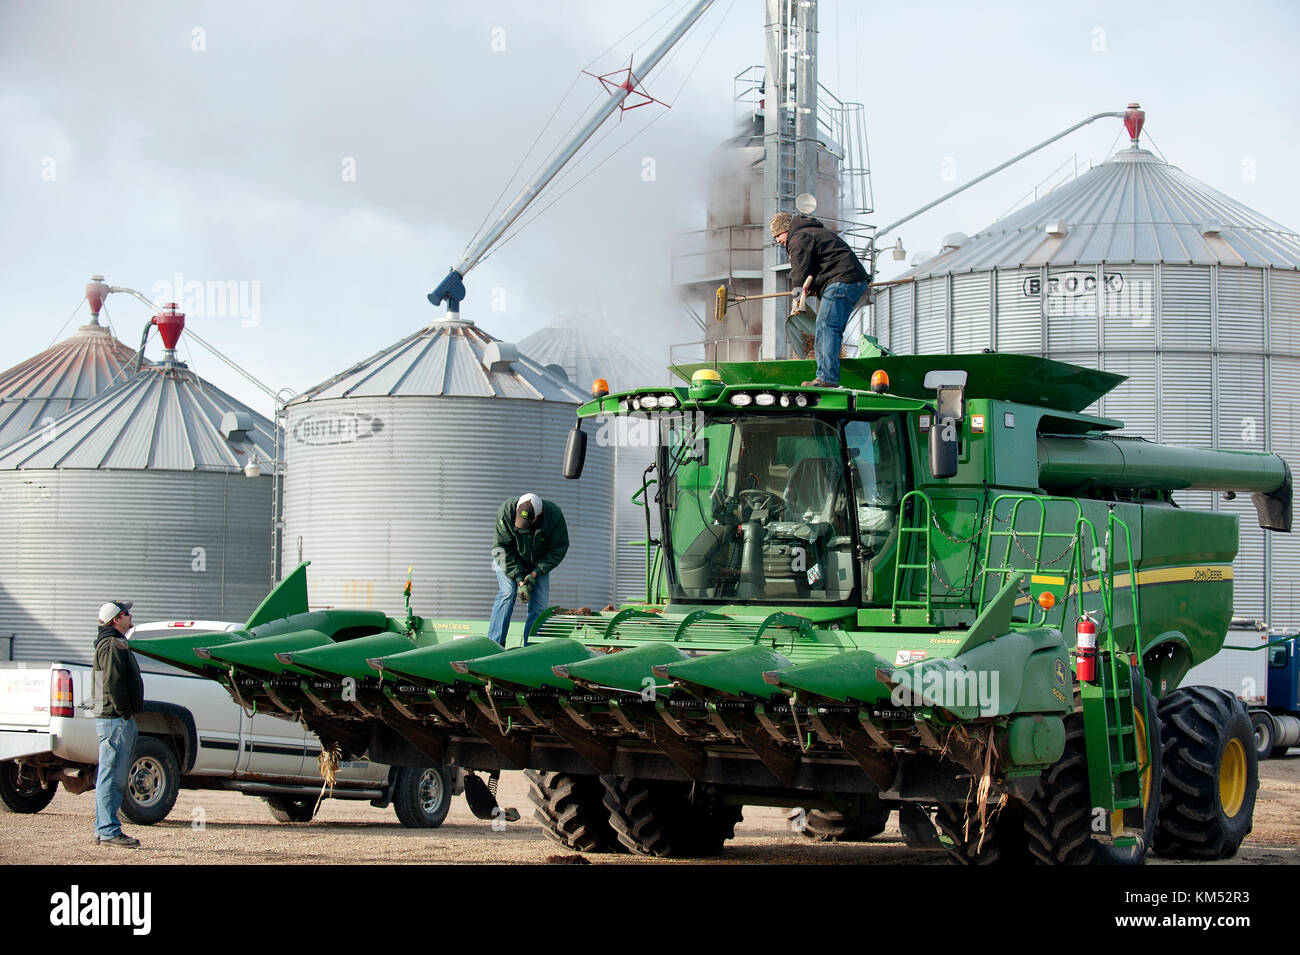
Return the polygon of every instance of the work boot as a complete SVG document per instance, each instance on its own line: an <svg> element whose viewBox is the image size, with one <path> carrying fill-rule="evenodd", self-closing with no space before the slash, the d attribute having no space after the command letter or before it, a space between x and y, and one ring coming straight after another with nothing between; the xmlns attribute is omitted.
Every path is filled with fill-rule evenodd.
<svg viewBox="0 0 1300 955"><path fill-rule="evenodd" d="M123 833L110 838L106 838L96 837L96 844L103 846L115 846L125 848L138 848L140 844L139 840L133 837L129 837Z"/></svg>
<svg viewBox="0 0 1300 955"><path fill-rule="evenodd" d="M818 378L800 383L804 387L810 387L829 388L838 387L838 383L829 383Z"/></svg>

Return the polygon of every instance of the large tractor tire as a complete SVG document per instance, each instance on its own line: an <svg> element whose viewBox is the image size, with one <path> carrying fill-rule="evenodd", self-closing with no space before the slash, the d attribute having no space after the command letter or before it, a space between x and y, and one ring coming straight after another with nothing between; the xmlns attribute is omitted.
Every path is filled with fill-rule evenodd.
<svg viewBox="0 0 1300 955"><path fill-rule="evenodd" d="M636 854L658 857L706 857L720 854L724 843L734 836L735 825L742 819L740 806L709 806L691 799L691 784L604 776L600 780L605 790L604 804L609 813L609 820L621 844Z"/></svg>
<svg viewBox="0 0 1300 955"><path fill-rule="evenodd" d="M1150 740L1146 731L1148 721L1141 707L1135 707L1135 717L1138 728L1138 760L1148 765L1143 777L1144 828L1141 838L1131 847L1115 847L1094 838L1094 820L1099 818L1092 810L1082 709L1077 690L1075 710L1065 718L1066 742L1063 757L1042 774L1038 789L1026 803L1027 817L1025 825L1031 856L1039 863L1053 865L1105 864L1110 865L1141 865L1155 840L1162 789L1162 734L1156 699L1147 680L1147 713L1150 717Z"/></svg>
<svg viewBox="0 0 1300 955"><path fill-rule="evenodd" d="M1009 802L1000 808L989 808L981 830L978 807L972 803L938 804L933 820L939 834L939 842L954 863L964 865L1023 865L1033 862L1028 850L1028 839L1025 831L1026 815L1024 806L1017 802Z"/></svg>
<svg viewBox="0 0 1300 955"><path fill-rule="evenodd" d="M138 736L120 809L122 815L137 825L152 825L166 818L173 808L179 795L181 771L176 755L164 740L150 736Z"/></svg>
<svg viewBox="0 0 1300 955"><path fill-rule="evenodd" d="M887 826L892 807L884 806L858 813L848 813L818 810L795 810L790 819L803 822L799 832L807 838L822 842L865 842L881 834Z"/></svg>
<svg viewBox="0 0 1300 955"><path fill-rule="evenodd" d="M1160 714L1164 729L1164 790L1154 848L1159 856L1173 858L1222 859L1234 856L1251 829L1258 784L1258 763L1254 731L1245 709L1229 692L1209 687L1193 686L1172 691L1161 703Z"/></svg>
<svg viewBox="0 0 1300 955"><path fill-rule="evenodd" d="M24 814L36 813L47 807L57 793L58 783L53 781L43 787L34 768L28 769L25 773L15 760L0 761L0 805L9 812Z"/></svg>
<svg viewBox="0 0 1300 955"><path fill-rule="evenodd" d="M535 805L534 816L548 837L567 848L581 852L602 853L626 852L610 822L610 813L604 803L605 788L596 776L526 770L525 774L530 782L529 800Z"/></svg>

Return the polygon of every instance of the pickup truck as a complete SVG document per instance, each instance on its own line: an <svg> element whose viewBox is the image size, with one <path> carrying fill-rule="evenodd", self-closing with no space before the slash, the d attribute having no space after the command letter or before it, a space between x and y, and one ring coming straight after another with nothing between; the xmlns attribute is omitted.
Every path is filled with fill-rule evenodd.
<svg viewBox="0 0 1300 955"><path fill-rule="evenodd" d="M219 684L139 656L144 683L146 704L136 718L139 734L121 813L139 826L156 823L171 813L180 788L234 790L264 798L275 818L282 822L307 822L316 814L322 783L316 761L322 749L318 738L296 722L264 714L246 715ZM50 804L60 783L74 795L94 788L98 757L98 742L92 713L94 689L91 662L0 662L0 806L16 813L36 813ZM402 826L432 828L443 823L453 796L464 791L464 773L444 767L391 767L362 759L339 764L332 798L367 800L377 808L392 805ZM238 628L238 624L207 621L174 621L141 625L127 635L166 631L217 632Z"/></svg>

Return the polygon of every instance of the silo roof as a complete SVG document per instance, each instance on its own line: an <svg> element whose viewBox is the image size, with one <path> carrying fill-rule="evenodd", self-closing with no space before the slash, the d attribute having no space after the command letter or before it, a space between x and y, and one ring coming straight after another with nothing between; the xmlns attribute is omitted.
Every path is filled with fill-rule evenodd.
<svg viewBox="0 0 1300 955"><path fill-rule="evenodd" d="M1300 269L1300 235L1192 177L1144 149L1129 148L1031 204L986 228L959 247L914 266L904 277L918 278L930 275L1005 268L1113 263L1211 264Z"/></svg>
<svg viewBox="0 0 1300 955"><path fill-rule="evenodd" d="M0 374L0 446L29 433L47 419L56 418L77 407L108 388L134 354L133 350L115 337L109 328L93 322L79 328L76 333Z"/></svg>
<svg viewBox="0 0 1300 955"><path fill-rule="evenodd" d="M275 459L274 424L192 372L182 362L147 366L63 416L47 428L41 428L0 449L0 469L65 468L179 471L225 471L244 468L254 454L263 466ZM248 425L229 441L220 430L228 412L235 412L237 424Z"/></svg>
<svg viewBox="0 0 1300 955"><path fill-rule="evenodd" d="M584 390L597 378L606 378L612 392L650 385L671 383L666 361L661 363L612 334L607 334L570 324L554 324L546 327L520 340L520 347L539 363L560 365L574 385Z"/></svg>
<svg viewBox="0 0 1300 955"><path fill-rule="evenodd" d="M446 396L545 400L577 404L587 400L585 393L546 370L543 364L491 336L469 321L440 321L418 331L310 389L289 403L294 404L306 401L354 397ZM496 345L498 361L485 364L492 346Z"/></svg>

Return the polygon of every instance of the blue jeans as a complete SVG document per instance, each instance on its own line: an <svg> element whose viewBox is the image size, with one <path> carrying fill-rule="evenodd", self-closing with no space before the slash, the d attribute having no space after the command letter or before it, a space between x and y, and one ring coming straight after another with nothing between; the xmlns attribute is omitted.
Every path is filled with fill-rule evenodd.
<svg viewBox="0 0 1300 955"><path fill-rule="evenodd" d="M844 331L855 306L869 285L867 280L855 283L835 282L824 288L821 298L821 307L816 321L815 348L817 367L817 378L827 384L838 385L840 376L840 355Z"/></svg>
<svg viewBox="0 0 1300 955"><path fill-rule="evenodd" d="M488 636L500 645L504 646L515 603L517 591L517 582L510 579L494 563L493 568L499 582L499 590L495 600L489 625ZM528 605L528 611L525 625L524 646L537 619L548 606L549 590L549 574L541 574L536 579Z"/></svg>
<svg viewBox="0 0 1300 955"><path fill-rule="evenodd" d="M95 795L95 835L101 839L112 839L122 833L118 815L127 783L138 733L134 719L95 719L96 730L99 742L99 759Z"/></svg>

